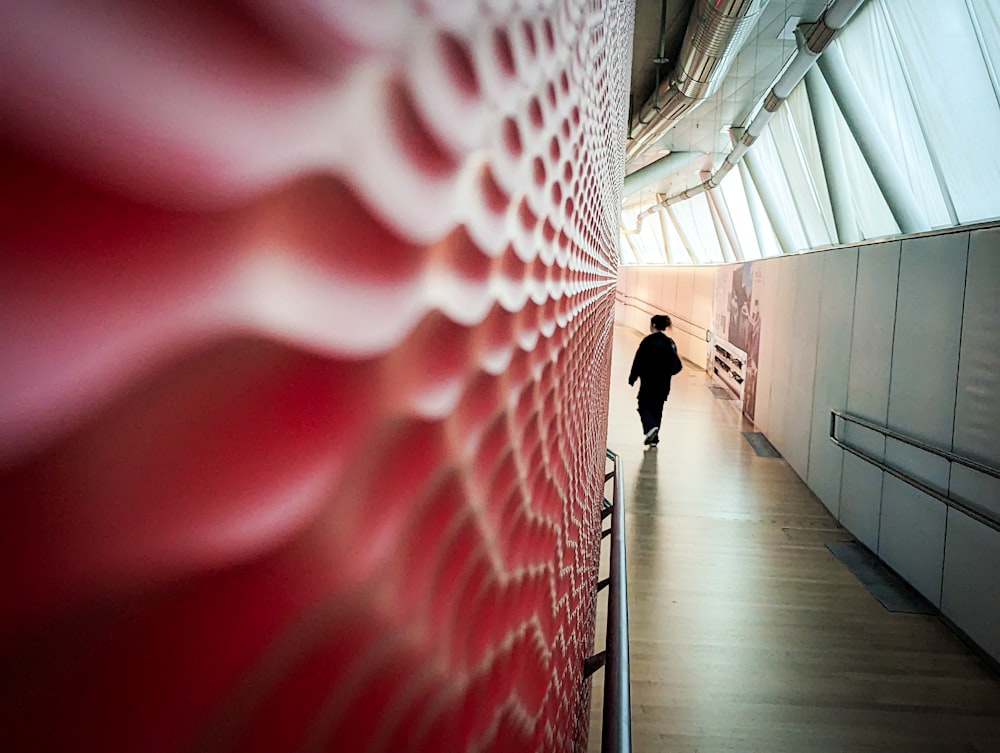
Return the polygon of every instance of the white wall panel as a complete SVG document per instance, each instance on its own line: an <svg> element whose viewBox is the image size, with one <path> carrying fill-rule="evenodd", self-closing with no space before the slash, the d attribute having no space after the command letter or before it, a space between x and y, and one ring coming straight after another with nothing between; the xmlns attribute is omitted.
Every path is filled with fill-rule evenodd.
<svg viewBox="0 0 1000 753"><path fill-rule="evenodd" d="M860 248L859 256L848 392L848 412L882 423L886 421L893 338L895 323L895 305L901 242L895 241Z"/></svg>
<svg viewBox="0 0 1000 753"><path fill-rule="evenodd" d="M839 511L843 451L829 440L830 413L832 409L846 409L856 281L858 256L856 248L822 253L823 266L812 413L812 423L809 453L808 484L828 509L836 516Z"/></svg>
<svg viewBox="0 0 1000 753"><path fill-rule="evenodd" d="M714 301L715 267L698 267L693 270L694 276L692 311L692 320L708 330L711 326Z"/></svg>
<svg viewBox="0 0 1000 753"><path fill-rule="evenodd" d="M668 311L677 313L685 318L689 318L680 311L678 297L678 269L670 267L665 267L661 272L662 276L661 293L662 307Z"/></svg>
<svg viewBox="0 0 1000 753"><path fill-rule="evenodd" d="M677 280L677 288L676 309L679 314L690 321L695 322L693 309L694 287L694 268L678 269Z"/></svg>
<svg viewBox="0 0 1000 753"><path fill-rule="evenodd" d="M1000 660L1000 535L994 530L951 508L948 512L948 522L941 607L941 611L993 657Z"/></svg>
<svg viewBox="0 0 1000 753"><path fill-rule="evenodd" d="M844 453L840 506L840 521L857 539L875 553L878 549L879 525L883 477L883 473L880 469L850 453Z"/></svg>
<svg viewBox="0 0 1000 753"><path fill-rule="evenodd" d="M967 232L906 239L902 244L896 312L896 330L893 347L888 417L889 427L939 447L950 448L952 444L965 280L969 237Z"/></svg>
<svg viewBox="0 0 1000 753"><path fill-rule="evenodd" d="M964 310L954 441L955 452L995 467L1000 467L1000 353L997 328L1000 323L1000 228L970 232L967 281Z"/></svg>
<svg viewBox="0 0 1000 753"><path fill-rule="evenodd" d="M884 476L878 555L892 568L935 606L940 606L947 507L941 502L888 474Z"/></svg>
<svg viewBox="0 0 1000 753"><path fill-rule="evenodd" d="M791 347L788 390L783 397L788 403L788 409L785 413L784 441L786 446L782 451L791 466L802 479L807 479L809 470L809 455L813 409L819 327L820 303L823 284L824 253L803 254L795 266L794 303L791 322Z"/></svg>

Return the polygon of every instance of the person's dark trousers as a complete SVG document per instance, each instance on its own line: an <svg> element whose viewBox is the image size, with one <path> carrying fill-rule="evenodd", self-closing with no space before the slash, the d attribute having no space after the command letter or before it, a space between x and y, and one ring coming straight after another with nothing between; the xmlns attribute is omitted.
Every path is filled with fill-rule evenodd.
<svg viewBox="0 0 1000 753"><path fill-rule="evenodd" d="M638 411L641 421L644 434L648 433L653 427L660 427L665 400L640 400L638 404Z"/></svg>

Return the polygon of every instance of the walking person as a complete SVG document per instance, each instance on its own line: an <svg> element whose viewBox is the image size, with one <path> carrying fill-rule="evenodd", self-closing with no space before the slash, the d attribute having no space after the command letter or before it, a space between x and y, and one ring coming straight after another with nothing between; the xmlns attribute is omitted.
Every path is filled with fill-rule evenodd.
<svg viewBox="0 0 1000 753"><path fill-rule="evenodd" d="M638 395L638 410L644 434L644 444L654 446L658 444L659 432L664 404L670 392L671 378L682 370L682 363L677 351L676 343L664 331L672 325L668 315L656 315L651 318L650 333L641 342L635 354L629 378L629 385L633 386L638 378L640 384Z"/></svg>

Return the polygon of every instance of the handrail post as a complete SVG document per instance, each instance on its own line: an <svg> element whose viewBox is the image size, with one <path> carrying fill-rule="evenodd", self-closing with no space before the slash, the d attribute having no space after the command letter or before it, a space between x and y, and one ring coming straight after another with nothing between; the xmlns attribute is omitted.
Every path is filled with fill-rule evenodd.
<svg viewBox="0 0 1000 753"><path fill-rule="evenodd" d="M606 456L614 461L614 486L611 516L611 539L605 674L601 753L631 753L631 709L627 590L624 525L624 486L621 460L618 455L608 450Z"/></svg>

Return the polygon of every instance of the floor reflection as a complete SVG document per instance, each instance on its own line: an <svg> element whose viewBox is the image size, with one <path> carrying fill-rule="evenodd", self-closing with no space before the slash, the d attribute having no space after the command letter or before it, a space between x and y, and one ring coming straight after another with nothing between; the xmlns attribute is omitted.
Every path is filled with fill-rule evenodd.
<svg viewBox="0 0 1000 753"><path fill-rule="evenodd" d="M608 445L621 456L625 477L626 547L632 675L633 742L635 751L766 751L773 753L876 751L902 749L915 753L950 750L1000 750L1000 683L939 620L931 616L889 614L825 547L825 541L850 538L782 459L758 457L740 433L753 429L730 401L715 399L706 373L690 367L674 378L657 448L645 448L628 371L641 335L617 327L613 352ZM590 750L600 749L600 678L595 678Z"/></svg>

